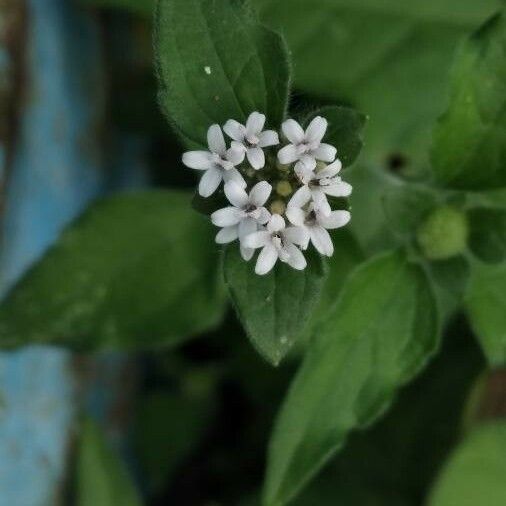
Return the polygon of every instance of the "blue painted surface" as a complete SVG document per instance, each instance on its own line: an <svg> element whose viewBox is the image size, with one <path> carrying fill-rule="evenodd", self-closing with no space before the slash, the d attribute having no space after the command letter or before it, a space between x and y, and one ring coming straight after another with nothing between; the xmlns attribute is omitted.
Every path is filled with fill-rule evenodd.
<svg viewBox="0 0 506 506"><path fill-rule="evenodd" d="M83 210L89 201L104 190L107 184L96 140L101 100L101 89L99 31L94 19L78 10L70 0L27 0L29 9L27 83L19 133L9 183L4 221L2 258L0 264L2 293L37 259L54 240L63 226ZM51 348L37 347L0 355L0 506L47 506L57 504L60 489L66 473L67 454L75 420L76 379L72 370L72 355L65 351Z"/></svg>
<svg viewBox="0 0 506 506"><path fill-rule="evenodd" d="M105 177L97 141L102 84L99 38L99 31L95 21L74 7L77 3L66 0L28 0L29 7L28 44L28 70L21 128L8 188L7 203L4 221L4 243L0 271L4 289L13 283L26 268L54 241L62 227L74 217L105 187Z"/></svg>

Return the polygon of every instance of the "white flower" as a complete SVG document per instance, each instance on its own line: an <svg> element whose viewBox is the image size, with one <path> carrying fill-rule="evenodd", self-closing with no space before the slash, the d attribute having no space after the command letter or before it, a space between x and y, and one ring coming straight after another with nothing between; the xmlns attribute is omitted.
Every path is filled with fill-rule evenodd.
<svg viewBox="0 0 506 506"><path fill-rule="evenodd" d="M248 235L244 240L244 246L253 249L262 248L257 260L255 268L255 272L260 275L267 274L274 266L278 258L283 262L287 263L295 269L300 270L304 269L307 263L301 251L296 245L305 245L308 241L306 231L300 227L286 227L284 218L277 214L273 214L267 225L266 230L262 230Z"/></svg>
<svg viewBox="0 0 506 506"><path fill-rule="evenodd" d="M262 148L279 144L279 140L277 132L270 130L262 131L266 120L266 116L255 111L249 115L245 126L234 120L228 120L223 128L226 134L233 140L232 145L233 148L246 154L248 160L252 167L256 170L263 168L265 164L265 156Z"/></svg>
<svg viewBox="0 0 506 506"><path fill-rule="evenodd" d="M245 247L243 243L246 236L257 231L260 225L267 223L270 218L270 213L264 206L268 199L272 191L272 187L267 181L261 181L254 186L248 195L242 187L234 182L227 183L224 188L226 196L232 205L214 212L211 216L212 223L222 228L216 236L216 243L223 244L231 242L239 238L241 245L241 254L244 260L249 261L253 255L254 249Z"/></svg>
<svg viewBox="0 0 506 506"><path fill-rule="evenodd" d="M336 154L336 148L328 144L321 143L327 128L327 120L317 115L310 123L305 132L299 124L295 120L291 119L286 120L282 125L282 131L290 143L278 151L278 159L281 164L289 164L300 160L304 162L309 166L317 160L328 162L334 161Z"/></svg>
<svg viewBox="0 0 506 506"><path fill-rule="evenodd" d="M306 228L308 241L301 246L306 249L310 240L319 253L329 257L333 255L334 249L332 241L327 229L336 229L342 227L348 223L351 217L349 212L345 210L337 210L333 211L328 215L324 214L321 210L316 208L312 202L305 208L310 199L302 200L294 194L287 206L286 214L291 223L299 227Z"/></svg>
<svg viewBox="0 0 506 506"><path fill-rule="evenodd" d="M294 193L295 200L300 202L312 200L316 209L320 210L324 214L328 216L332 211L327 199L327 195L335 197L346 197L350 195L352 191L352 186L348 183L344 182L338 175L342 167L341 161L337 159L332 164L328 165L321 170L315 170L315 164L307 165L303 162L298 162L294 169L299 181L304 185Z"/></svg>
<svg viewBox="0 0 506 506"><path fill-rule="evenodd" d="M188 167L193 169L205 171L200 181L198 190L200 195L204 197L208 197L213 194L220 184L223 179L226 182L234 181L245 189L246 183L240 173L235 167L244 161L244 152L233 148L227 150L223 134L219 125L215 124L208 129L207 138L209 151L192 151L184 153L182 161Z"/></svg>

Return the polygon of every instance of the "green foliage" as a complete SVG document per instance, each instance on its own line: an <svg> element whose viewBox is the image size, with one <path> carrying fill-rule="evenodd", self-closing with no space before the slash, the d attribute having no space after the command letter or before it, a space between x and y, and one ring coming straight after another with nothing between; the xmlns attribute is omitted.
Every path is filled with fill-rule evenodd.
<svg viewBox="0 0 506 506"><path fill-rule="evenodd" d="M155 0L80 0L80 3L86 5L90 5L102 8L109 8L120 9L132 12L132 13L142 15L151 18L153 14L155 4Z"/></svg>
<svg viewBox="0 0 506 506"><path fill-rule="evenodd" d="M172 124L189 146L205 146L208 126L215 123L222 124L231 117L244 123L250 112L257 111L264 113L273 127L278 128L284 117L287 105L290 74L285 43L279 35L259 24L241 0L159 0L156 19L155 46L160 89L159 97L162 108Z"/></svg>
<svg viewBox="0 0 506 506"><path fill-rule="evenodd" d="M389 227L399 236L405 238L413 236L417 228L422 221L437 204L437 194L428 187L403 183L390 187L384 194L383 199L386 220Z"/></svg>
<svg viewBox="0 0 506 506"><path fill-rule="evenodd" d="M77 461L77 506L141 506L141 499L120 459L107 444L99 427L90 420L85 420L81 428L79 451Z"/></svg>
<svg viewBox="0 0 506 506"><path fill-rule="evenodd" d="M506 483L504 479L506 472L506 425L503 421L479 427L469 434L457 449L447 464L437 482L428 503L429 506L475 506L479 505L494 506L503 506L506 502Z"/></svg>
<svg viewBox="0 0 506 506"><path fill-rule="evenodd" d="M353 164L356 160L363 146L363 130L366 124L367 120L366 116L348 107L327 106L313 112L305 121L306 125L316 116L324 116L328 121L328 128L324 140L337 148L337 156L345 168Z"/></svg>
<svg viewBox="0 0 506 506"><path fill-rule="evenodd" d="M493 366L506 366L506 264L491 266L474 264L472 269L470 282L466 296L466 307L471 324L489 362Z"/></svg>
<svg viewBox="0 0 506 506"><path fill-rule="evenodd" d="M414 376L426 362L438 344L438 321L436 305L428 279L421 268L408 262L402 253L396 252L375 257L354 272L348 280L334 309L319 330L290 389L277 420L270 446L264 500L266 506L285 505L316 473L343 444L350 431L368 425L386 410L398 388Z"/></svg>
<svg viewBox="0 0 506 506"><path fill-rule="evenodd" d="M470 30L474 29L494 13L500 4L500 0L381 0L255 0L265 23L281 31L286 37L293 55L295 87L315 95L349 102L370 116L367 138L366 154L368 160L383 164L392 153L403 153L409 165L426 167L433 124L444 108L448 69L458 40Z"/></svg>
<svg viewBox="0 0 506 506"><path fill-rule="evenodd" d="M469 245L471 250L479 259L488 263L497 263L506 259L506 209L492 209L480 208L469 211L470 232L470 238Z"/></svg>
<svg viewBox="0 0 506 506"><path fill-rule="evenodd" d="M153 191L141 193L117 195L97 203L63 233L60 239L11 291L0 307L0 343L4 346L14 346L32 343L57 343L83 348L125 348L169 345L216 325L222 317L225 307L225 298L218 277L218 251L213 246L213 233L209 222L191 209L189 195L176 191Z"/></svg>
<svg viewBox="0 0 506 506"><path fill-rule="evenodd" d="M255 274L252 263L245 262L241 257L237 245L232 245L225 250L224 269L225 281L229 288L236 311L253 345L264 358L274 365L278 364L301 335L318 301L327 273L327 268L323 258L314 252L308 252L308 266L301 272L293 269L280 261L268 275L262 276Z"/></svg>
<svg viewBox="0 0 506 506"><path fill-rule="evenodd" d="M466 251L468 235L468 228L467 217L465 213L451 206L443 206L435 209L427 216L418 229L416 235L418 243L425 257L432 260L444 260L460 254Z"/></svg>
<svg viewBox="0 0 506 506"><path fill-rule="evenodd" d="M164 486L168 478L172 477L181 463L196 447L212 420L212 406L213 396L206 391L207 396L199 395L189 395L185 392L172 392L160 390L151 393L143 399L137 406L136 437L136 446L147 486L152 491L156 491ZM208 380L206 376L202 379Z"/></svg>
<svg viewBox="0 0 506 506"><path fill-rule="evenodd" d="M435 261L428 263L427 266L434 281L434 286L438 301L438 305L441 313L442 321L447 321L452 316L461 308L470 275L470 268L468 260L463 256L455 256L448 259Z"/></svg>
<svg viewBox="0 0 506 506"><path fill-rule="evenodd" d="M340 454L331 462L326 470L293 502L294 506L416 506L424 504L423 500L441 464L456 444L461 427L462 410L468 398L469 389L483 366L479 352L462 325L451 327L440 352L418 378L400 392L388 414L368 430L353 433Z"/></svg>
<svg viewBox="0 0 506 506"><path fill-rule="evenodd" d="M332 238L335 248L333 256L327 259L328 271L321 293L318 304L312 314L310 324L307 329L308 334L312 335L316 326L321 323L325 319L337 300L345 281L347 277L353 270L357 266L364 260L364 255L357 242L349 231L345 230L339 230L334 233Z"/></svg>
<svg viewBox="0 0 506 506"><path fill-rule="evenodd" d="M460 48L452 71L450 106L436 128L432 156L435 176L440 183L448 187L472 190L506 186L506 116L505 111L506 99L504 91L506 84L506 27L504 15L496 15L469 38Z"/></svg>

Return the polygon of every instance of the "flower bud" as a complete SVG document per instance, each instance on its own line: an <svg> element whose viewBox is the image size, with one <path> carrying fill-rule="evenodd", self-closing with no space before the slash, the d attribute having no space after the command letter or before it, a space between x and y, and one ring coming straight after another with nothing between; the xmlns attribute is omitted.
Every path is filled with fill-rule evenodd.
<svg viewBox="0 0 506 506"><path fill-rule="evenodd" d="M271 203L270 208L271 213L276 214L283 215L286 209L286 207L285 203L281 200L276 200Z"/></svg>
<svg viewBox="0 0 506 506"><path fill-rule="evenodd" d="M464 252L466 248L468 235L468 224L466 215L461 211L453 207L447 206L437 208L430 213L417 231L417 240L425 257L432 260L443 260L457 255Z"/></svg>
<svg viewBox="0 0 506 506"><path fill-rule="evenodd" d="M283 172L287 172L290 170L291 166L290 164L281 164L277 159L276 161L276 168L281 171Z"/></svg>
<svg viewBox="0 0 506 506"><path fill-rule="evenodd" d="M276 186L276 191L279 195L283 197L287 197L291 194L293 189L292 188L291 184L287 181L279 181Z"/></svg>

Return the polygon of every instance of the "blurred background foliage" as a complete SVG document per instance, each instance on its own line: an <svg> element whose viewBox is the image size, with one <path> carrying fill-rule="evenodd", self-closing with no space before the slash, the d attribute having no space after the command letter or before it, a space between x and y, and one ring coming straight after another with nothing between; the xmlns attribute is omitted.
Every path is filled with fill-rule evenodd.
<svg viewBox="0 0 506 506"><path fill-rule="evenodd" d="M148 330L166 336L162 312L197 311L207 306L207 297L221 298L216 311L213 305L204 325L178 329L171 338L171 348L121 355L121 374L110 388L129 397L121 412L103 417L87 404L86 397L100 396L103 383L89 387L72 428L71 461L54 481L67 483L54 502L28 502L22 506L69 503L87 506L176 505L181 506L258 505L265 464L265 451L273 420L299 362L303 345L278 369L265 364L247 343L242 328L220 294L202 294L196 309L173 293L162 295L172 301L170 307L159 308L161 323ZM499 0L254 0L263 21L285 34L293 59L294 88L292 109L303 112L336 102L367 112L366 146L358 163L345 174L354 187L352 233L343 233L337 240L332 274L338 283L365 257L394 243L396 231L389 227L381 195L396 191L400 178L416 182L430 170L428 156L433 122L445 110L449 70L458 41L488 18L500 4ZM419 377L401 392L390 411L370 429L352 435L341 453L293 504L297 506L410 506L497 505L506 503L500 493L488 503L471 502L472 490L494 488L493 477L475 475L482 462L472 462L474 448L484 446L490 468L505 470L504 457L485 432L472 433L477 413L471 392L476 392L486 364L463 317L451 311L452 297L461 292L463 265L455 259L447 270L436 263L433 268L445 271L443 296L449 300L448 323L440 353ZM111 180L122 160L118 152L133 144L145 170L132 187L152 185L174 189L193 189L194 175L181 167L181 147L159 111L152 53L152 14L155 2L144 0L74 0L75 15L91 15L100 30L100 57L105 73L100 84L104 109L99 131ZM135 329L127 326L131 303L121 284L116 300L126 318L114 331L97 316L96 327L82 331L113 344L118 332L124 341ZM152 272L133 273L124 283L137 290L162 268L154 262ZM92 369L95 378L100 355L80 354L71 359ZM62 265L57 256L44 275L50 278L57 268L72 276L72 266ZM118 248L135 248L135 237L119 237ZM493 441L506 441L503 428L491 427ZM439 479L440 471L461 440L466 444L454 454ZM28 322L25 332L41 332L43 326ZM111 417L120 416L119 435L111 427ZM6 320L14 314L10 308L3 309ZM214 251L204 261L218 262ZM97 279L104 275L97 266Z"/></svg>

